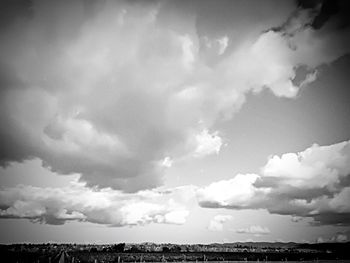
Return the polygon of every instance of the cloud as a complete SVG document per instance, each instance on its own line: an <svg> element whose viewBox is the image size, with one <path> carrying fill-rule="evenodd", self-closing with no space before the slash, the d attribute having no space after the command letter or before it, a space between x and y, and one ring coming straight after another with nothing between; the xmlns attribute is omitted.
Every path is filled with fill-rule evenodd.
<svg viewBox="0 0 350 263"><path fill-rule="evenodd" d="M182 84L191 73L196 57L195 51L196 43L187 34L180 34L157 24L156 17L159 8L157 4L133 4L112 1L85 7L84 0L71 4L65 1L52 5L39 1L33 3L33 15L23 20L17 20L4 34L6 41L1 51L2 67L11 73L1 89L2 106L1 123L9 129L0 129L1 141L5 143L1 151L1 164L6 165L11 161L20 161L36 157L43 160L47 168L62 174L78 173L82 175L81 180L92 186L111 187L130 192L159 186L162 182L163 167L161 161L168 156L182 156L194 151L198 145L188 145L188 140L201 132L202 128L194 124L200 117L200 113L188 119L182 117L183 111L172 108L180 103L187 103L186 94L181 98ZM87 8L92 8L90 16L85 13Z"/></svg>
<svg viewBox="0 0 350 263"><path fill-rule="evenodd" d="M317 79L317 71L314 71L314 72L307 74L304 80L300 83L300 87L303 87L313 82Z"/></svg>
<svg viewBox="0 0 350 263"><path fill-rule="evenodd" d="M296 223L301 221L303 218L298 216L292 216L291 221Z"/></svg>
<svg viewBox="0 0 350 263"><path fill-rule="evenodd" d="M205 47L207 49L206 52L207 54L210 50L214 58L218 58L217 55L221 56L222 55L224 54L228 46L229 40L228 36L225 35L220 38L214 39L210 39L206 36L202 37L202 40Z"/></svg>
<svg viewBox="0 0 350 263"><path fill-rule="evenodd" d="M236 233L243 234L252 234L256 236L258 236L270 234L270 230L266 227L264 227L257 225L253 225L247 228L244 228L238 229L237 228Z"/></svg>
<svg viewBox="0 0 350 263"><path fill-rule="evenodd" d="M222 139L223 138L219 137L218 132L215 132L211 134L207 130L203 130L200 134L196 135L196 142L197 146L194 152L195 157L199 157L212 154L214 153L218 154L221 148L222 144Z"/></svg>
<svg viewBox="0 0 350 263"><path fill-rule="evenodd" d="M330 239L332 240L330 241L335 242L347 242L348 240L348 238L346 234L342 233L338 233Z"/></svg>
<svg viewBox="0 0 350 263"><path fill-rule="evenodd" d="M333 242L340 243L347 242L348 240L348 236L340 231L333 236L329 238L319 237L316 240L317 243L335 243Z"/></svg>
<svg viewBox="0 0 350 263"><path fill-rule="evenodd" d="M162 184L162 175L169 162L162 163L168 157L175 161L188 156L202 157L219 152L223 141L214 126L217 121L229 119L245 102L246 94L267 89L279 97L295 98L301 87L292 83L296 66L305 65L310 71L323 63L328 63L348 52L347 31L315 30L305 24L309 15L295 15L293 24L300 25L290 34L268 29L285 22L285 18L296 6L278 1L267 1L263 8L254 2L249 9L244 1L235 3L233 8L226 8L230 1L217 8L234 12L243 22L235 21L224 26L224 20L209 19L222 11L215 8L199 8L199 2L193 4L194 8L177 9L170 3L154 1L145 3L122 1L87 2L83 1L33 1L31 8L8 8L14 15L4 15L1 30L0 67L0 141L2 146L0 152L0 165L5 166L14 161L18 162L36 158L41 159L46 167L60 174L81 174L80 180L89 186L108 187L128 192L154 188ZM206 34L210 43L215 42L217 47L213 53L215 64L208 60L203 40ZM226 28L229 32L214 36L215 28ZM204 7L210 7L213 3L200 1ZM234 20L232 14L225 11L224 16ZM242 36L231 37L242 29ZM317 76L310 76L303 83L309 82Z"/></svg>
<svg viewBox="0 0 350 263"><path fill-rule="evenodd" d="M316 243L324 243L327 242L323 239L325 238L319 237L316 239Z"/></svg>
<svg viewBox="0 0 350 263"><path fill-rule="evenodd" d="M244 174L238 174L233 178L229 180L224 180L215 182L204 188L198 189L197 193L197 197L201 206L206 207L219 207L242 208L250 208L254 202L260 203L261 198L265 196L263 189L262 191L254 187L253 183L258 179L258 175L252 174L242 175Z"/></svg>
<svg viewBox="0 0 350 263"><path fill-rule="evenodd" d="M218 54L221 55L224 53L228 45L228 42L229 40L227 36L225 36L217 40L219 44L219 49Z"/></svg>
<svg viewBox="0 0 350 263"><path fill-rule="evenodd" d="M226 223L228 221L232 220L233 217L230 215L217 215L209 222L208 229L208 230L213 231L223 231L224 223Z"/></svg>
<svg viewBox="0 0 350 263"><path fill-rule="evenodd" d="M167 158L166 156L162 162L162 166L166 167L168 168L172 166L173 161L168 155Z"/></svg>
<svg viewBox="0 0 350 263"><path fill-rule="evenodd" d="M213 183L206 187L197 190L197 196L199 203L202 207L241 209L266 209L271 213L286 215L292 215L296 222L302 217L310 217L314 219L314 224L327 224L350 225L350 207L348 203L350 195L350 140L332 145L324 146L314 145L299 153L287 153L280 156L271 156L265 165L261 170L261 174L238 174L234 178Z"/></svg>
<svg viewBox="0 0 350 263"><path fill-rule="evenodd" d="M0 218L24 218L34 222L57 225L66 223L68 221L80 221L101 224L118 227L123 226L130 226L143 225L152 223L173 224L184 224L189 214L188 206L189 198L193 198L193 190L191 186L162 190L146 190L131 194L125 194L120 191L107 188L98 190L87 187L84 184L75 182L68 186L61 188L47 188L19 185L15 187L2 189L0 191Z"/></svg>

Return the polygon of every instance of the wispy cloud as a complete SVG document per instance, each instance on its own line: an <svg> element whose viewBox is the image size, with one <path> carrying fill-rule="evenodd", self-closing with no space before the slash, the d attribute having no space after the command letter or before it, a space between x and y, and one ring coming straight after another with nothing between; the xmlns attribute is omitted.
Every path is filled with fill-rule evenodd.
<svg viewBox="0 0 350 263"><path fill-rule="evenodd" d="M257 225L253 225L247 228L242 228L235 230L236 233L243 234L251 234L257 236L265 235L270 234L270 230L266 227L261 226Z"/></svg>

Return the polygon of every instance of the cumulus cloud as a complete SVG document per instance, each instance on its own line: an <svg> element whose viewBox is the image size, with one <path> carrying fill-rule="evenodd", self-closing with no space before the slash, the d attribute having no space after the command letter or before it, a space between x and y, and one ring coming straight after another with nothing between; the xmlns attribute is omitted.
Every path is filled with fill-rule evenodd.
<svg viewBox="0 0 350 263"><path fill-rule="evenodd" d="M167 158L166 156L162 162L162 166L167 167L168 167L168 168L172 166L173 161L168 155Z"/></svg>
<svg viewBox="0 0 350 263"><path fill-rule="evenodd" d="M217 215L209 222L208 229L208 230L213 231L223 231L224 223L228 221L232 220L233 217L230 215Z"/></svg>
<svg viewBox="0 0 350 263"><path fill-rule="evenodd" d="M270 234L270 230L266 227L261 226L257 225L253 225L247 228L241 228L236 230L236 233L243 234L252 234L256 236L258 236Z"/></svg>
<svg viewBox="0 0 350 263"><path fill-rule="evenodd" d="M296 223L301 221L303 218L299 216L292 216L291 221Z"/></svg>
<svg viewBox="0 0 350 263"><path fill-rule="evenodd" d="M299 153L287 153L280 156L271 156L266 164L261 170L261 174L239 174L232 179L215 182L197 191L197 195L200 205L204 207L216 207L236 209L263 208L273 213L293 216L293 221L299 221L301 217L312 217L315 224L329 224L350 225L350 207L348 202L350 195L350 140L332 145L324 146L314 145Z"/></svg>
<svg viewBox="0 0 350 263"><path fill-rule="evenodd" d="M255 203L260 203L261 198L264 198L265 194L263 190L258 189L253 185L259 176L254 174L238 174L233 178L229 180L224 180L215 182L204 188L198 189L197 193L197 197L201 206L206 207L219 207L242 208L249 208Z"/></svg>
<svg viewBox="0 0 350 263"><path fill-rule="evenodd" d="M340 231L333 236L329 238L319 237L316 240L317 243L327 243L332 242L332 243L336 242L338 243L347 242L348 240L348 236Z"/></svg>
<svg viewBox="0 0 350 263"><path fill-rule="evenodd" d="M288 27L293 29L291 34L285 34L287 26L279 31L269 30L275 23L281 24L285 19L280 14L286 15L296 7L289 3L282 4L278 1L267 1L262 10L254 3L249 11L243 2L236 2L234 12L247 12L259 28L233 23L226 27L236 32L243 28L245 33L238 40L227 33L214 37L208 33L209 42L216 42L216 63L208 63L202 41L203 33L214 27L205 22L201 11L190 9L186 19L171 19L166 14L182 17L182 12L171 7L171 3L154 1L146 3L135 1L73 1L38 1L32 1L32 6L19 11L14 10L13 16L4 16L1 29L0 68L0 141L2 146L0 152L0 163L3 167L10 162L38 158L42 160L46 167L60 174L78 173L89 186L110 187L128 192L157 187L162 183L162 173L171 162L163 162L168 156L173 160L187 156L203 157L220 152L222 140L213 125L218 121L228 119L243 105L247 93L270 89L276 96L294 98L301 87L292 83L296 66L305 65L311 69L334 60L348 51L348 44L344 32L315 30L305 24L313 14L296 15ZM304 84L314 79L317 75L308 77ZM276 15L275 7L284 11Z"/></svg>
<svg viewBox="0 0 350 263"><path fill-rule="evenodd" d="M6 129L1 129L1 139L4 144L1 154L1 162L4 166L10 161L15 161L36 157L42 159L48 168L61 174L78 173L82 174L82 180L91 185L134 191L159 186L163 169L160 161L170 154L183 155L194 151L198 145L188 144L188 138L194 138L202 129L191 123L200 117L199 113L187 119L181 116L183 112L174 108L190 100L186 95L181 96L182 84L190 74L196 57L194 41L187 35L178 33L157 24L156 17L159 8L157 4L134 4L112 1L89 6L85 1L52 3L43 1L33 1L33 15L15 21L2 35L3 45L1 51L2 68L10 72L1 89L2 107L1 119ZM183 110L192 111L191 107ZM86 14L88 8L90 13Z"/></svg>
<svg viewBox="0 0 350 263"><path fill-rule="evenodd" d="M222 138L218 135L218 131L211 134L207 130L203 130L200 134L196 135L196 142L197 146L194 152L195 157L199 157L212 154L214 153L218 154L221 148L222 144Z"/></svg>
<svg viewBox="0 0 350 263"><path fill-rule="evenodd" d="M330 239L332 240L330 241L335 242L347 242L348 240L348 238L346 234L342 233L338 233Z"/></svg>
<svg viewBox="0 0 350 263"><path fill-rule="evenodd" d="M0 191L0 218L23 218L28 219L33 222L37 222L56 225L63 224L68 221L81 221L107 225L116 227L142 225L153 223L174 224L184 224L189 214L188 208L186 205L193 196L193 190L191 186L162 190L147 190L129 194L109 188L99 189L92 189L81 183L72 183L71 185L61 188L47 188L19 185L15 187L2 189Z"/></svg>

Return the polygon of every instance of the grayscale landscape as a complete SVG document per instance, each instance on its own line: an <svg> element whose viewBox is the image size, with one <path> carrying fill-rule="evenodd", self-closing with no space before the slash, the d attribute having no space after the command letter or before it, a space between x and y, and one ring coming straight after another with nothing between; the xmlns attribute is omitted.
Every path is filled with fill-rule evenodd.
<svg viewBox="0 0 350 263"><path fill-rule="evenodd" d="M0 261L9 263L204 262L270 261L279 262L350 262L350 1L346 0L0 0Z"/></svg>

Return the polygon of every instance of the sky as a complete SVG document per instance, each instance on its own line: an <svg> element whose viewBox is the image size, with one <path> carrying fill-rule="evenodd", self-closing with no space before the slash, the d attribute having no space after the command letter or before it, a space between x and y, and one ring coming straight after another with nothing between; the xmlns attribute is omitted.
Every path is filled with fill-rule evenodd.
<svg viewBox="0 0 350 263"><path fill-rule="evenodd" d="M101 1L5 0L0 5L0 243L46 242L103 243L136 242L206 243L248 241L345 242L350 239L350 74L350 1L304 0L218 0L157 0Z"/></svg>

